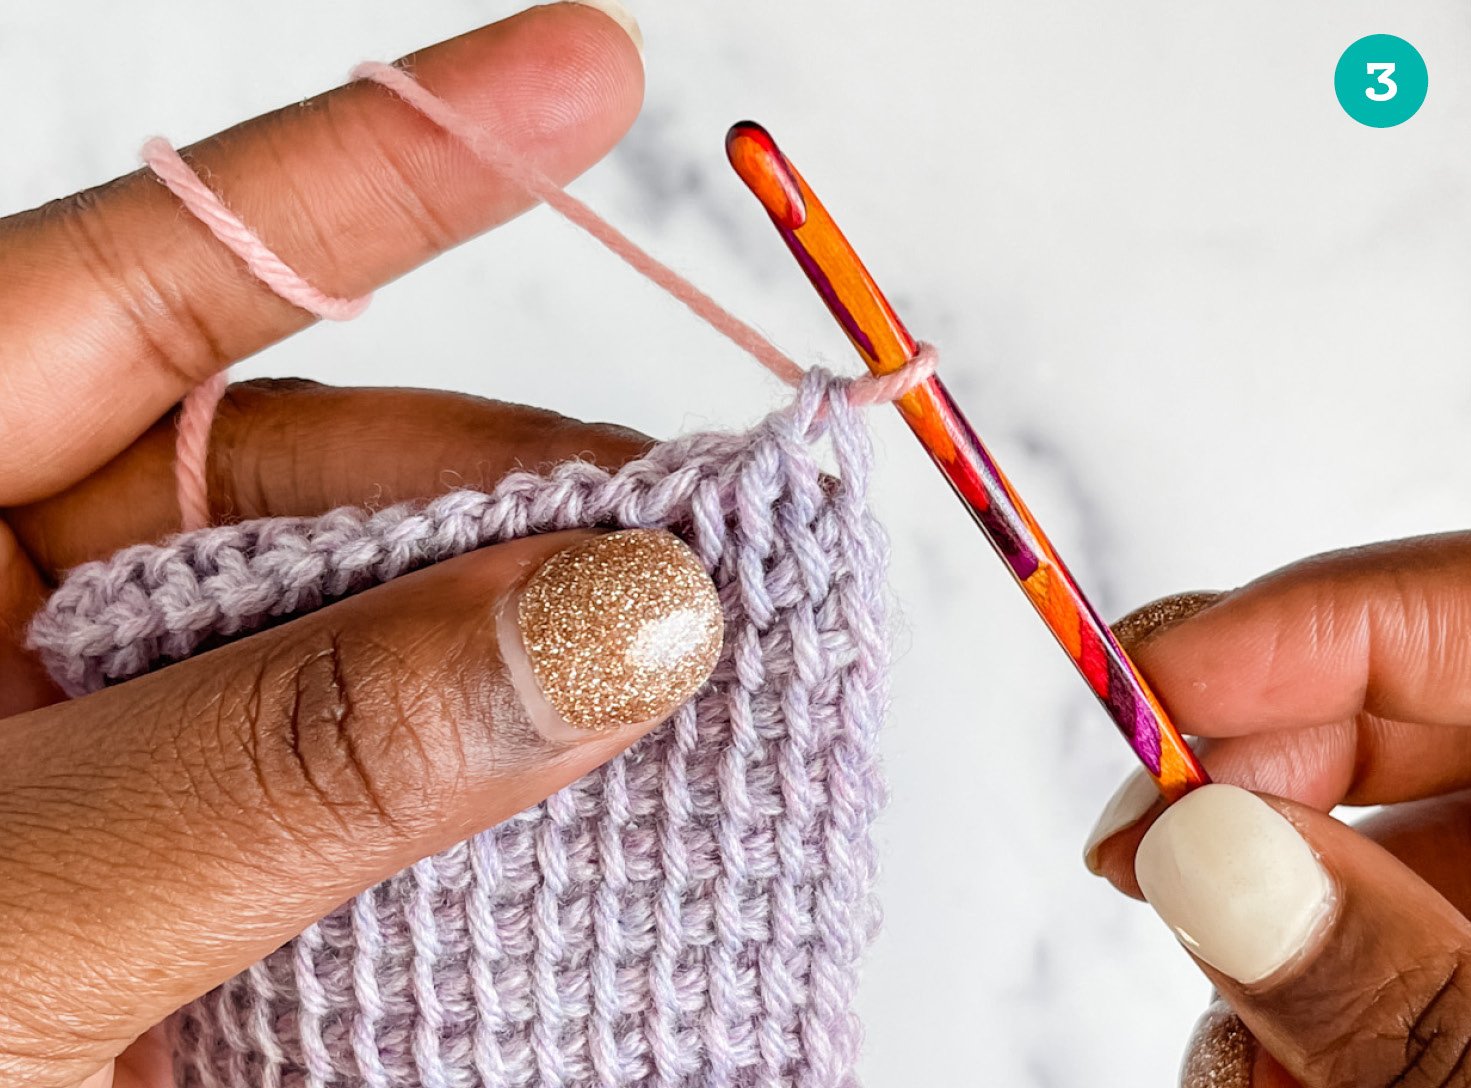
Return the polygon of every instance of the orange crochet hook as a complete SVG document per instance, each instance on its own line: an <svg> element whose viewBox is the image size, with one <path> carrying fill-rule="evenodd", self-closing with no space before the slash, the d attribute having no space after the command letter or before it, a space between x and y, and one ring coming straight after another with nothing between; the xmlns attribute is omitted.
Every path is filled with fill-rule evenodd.
<svg viewBox="0 0 1471 1088"><path fill-rule="evenodd" d="M895 402L898 409L1168 800L1173 800L1208 781L1206 773L1106 624L1097 613L938 378L933 375ZM826 209L764 128L752 122L740 122L729 130L725 146L732 166L760 202L812 284L874 374L890 374L916 356L918 346Z"/></svg>

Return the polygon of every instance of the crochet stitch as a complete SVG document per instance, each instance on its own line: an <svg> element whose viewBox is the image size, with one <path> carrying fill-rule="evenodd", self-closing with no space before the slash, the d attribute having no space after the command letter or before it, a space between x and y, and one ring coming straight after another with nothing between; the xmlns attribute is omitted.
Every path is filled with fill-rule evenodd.
<svg viewBox="0 0 1471 1088"><path fill-rule="evenodd" d="M419 506L260 521L195 531L76 569L33 624L32 640L60 684L79 695L473 548L535 533L586 526L667 527L687 540L715 579L726 615L726 646L709 685L667 723L607 765L504 824L416 865L351 901L252 968L186 1008L176 1017L176 1071L180 1088L609 1088L644 1084L664 1088L844 1088L851 1085L860 1032L851 1006L859 954L877 926L871 823L883 794L874 748L886 693L887 647L882 605L886 544L864 505L870 454L865 427L843 381L809 373L792 405L744 434L683 436L614 473L580 462L505 478L490 494L460 491ZM822 475L812 444L828 438L838 474Z"/></svg>

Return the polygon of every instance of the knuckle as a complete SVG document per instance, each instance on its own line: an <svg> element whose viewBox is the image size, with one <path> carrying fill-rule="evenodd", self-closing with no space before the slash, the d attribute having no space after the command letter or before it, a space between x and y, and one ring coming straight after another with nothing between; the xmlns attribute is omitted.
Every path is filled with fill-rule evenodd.
<svg viewBox="0 0 1471 1088"><path fill-rule="evenodd" d="M244 745L259 792L288 825L310 829L310 813L320 813L340 830L412 837L420 828L421 814L431 811L430 795L447 762L435 716L407 696L408 691L426 686L415 681L403 660L388 647L365 635L320 626L258 663L255 674L245 679L245 697L235 702L233 714L244 731Z"/></svg>
<svg viewBox="0 0 1471 1088"><path fill-rule="evenodd" d="M1413 973L1410 978L1411 994L1403 1040L1403 1068L1389 1083L1399 1088L1463 1088L1471 1083L1471 972L1461 955L1457 954L1451 965L1432 965Z"/></svg>
<svg viewBox="0 0 1471 1088"><path fill-rule="evenodd" d="M1352 1025L1349 1033L1311 1059L1308 1067L1321 1073L1321 1083L1337 1088L1370 1084L1387 1088L1471 1088L1471 973L1462 951L1399 971L1357 1007L1345 1021Z"/></svg>
<svg viewBox="0 0 1471 1088"><path fill-rule="evenodd" d="M374 182L375 195L397 224L425 253L435 253L451 248L464 234L443 217L438 210L443 198L436 192L432 176L424 171L422 157L406 156L404 148L387 137L388 130L380 123L375 101L330 97L323 102L327 132L348 160L364 163L363 178Z"/></svg>
<svg viewBox="0 0 1471 1088"><path fill-rule="evenodd" d="M162 278L115 233L107 186L54 201L42 211L45 217L54 221L75 258L83 276L91 282L131 332L142 360L172 381L188 388L229 360L208 317L190 302L191 294L166 278ZM110 184L123 185L129 178Z"/></svg>

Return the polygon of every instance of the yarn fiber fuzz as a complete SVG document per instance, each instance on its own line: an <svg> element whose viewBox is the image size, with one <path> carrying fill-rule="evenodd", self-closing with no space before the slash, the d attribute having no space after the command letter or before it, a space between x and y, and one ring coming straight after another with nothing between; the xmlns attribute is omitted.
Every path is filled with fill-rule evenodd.
<svg viewBox="0 0 1471 1088"><path fill-rule="evenodd" d="M688 541L717 581L726 617L726 645L710 684L670 720L611 763L509 821L418 864L354 899L262 961L178 1013L174 1027L180 1088L609 1088L644 1084L664 1088L838 1088L853 1085L860 1030L852 1008L858 960L877 923L871 822L884 795L874 747L887 692L887 632L882 610L886 545L866 506L869 439L842 381L813 372L791 405L745 434L683 436L614 473L573 461L542 476L518 472L487 494L461 490L423 505L251 522L190 532L156 546L138 546L73 571L33 624L32 641L67 691L83 694L459 553L529 534L586 526L667 527ZM822 474L812 443L830 439L838 474Z"/></svg>

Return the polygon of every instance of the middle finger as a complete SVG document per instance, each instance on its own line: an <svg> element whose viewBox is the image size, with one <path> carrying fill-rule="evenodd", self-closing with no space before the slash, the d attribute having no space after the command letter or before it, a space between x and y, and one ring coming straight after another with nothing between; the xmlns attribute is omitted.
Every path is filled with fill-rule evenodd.
<svg viewBox="0 0 1471 1088"><path fill-rule="evenodd" d="M299 381L245 383L231 387L212 428L208 475L212 513L223 519L312 515L345 505L387 506L400 501L426 498L460 487L487 490L509 472L581 458L612 469L641 454L650 441L633 431L607 424L588 424L546 411L447 392L405 389L341 389ZM180 527L174 481L174 427L171 417L159 423L108 466L61 494L5 513L25 549L48 578L133 543L156 540Z"/></svg>

